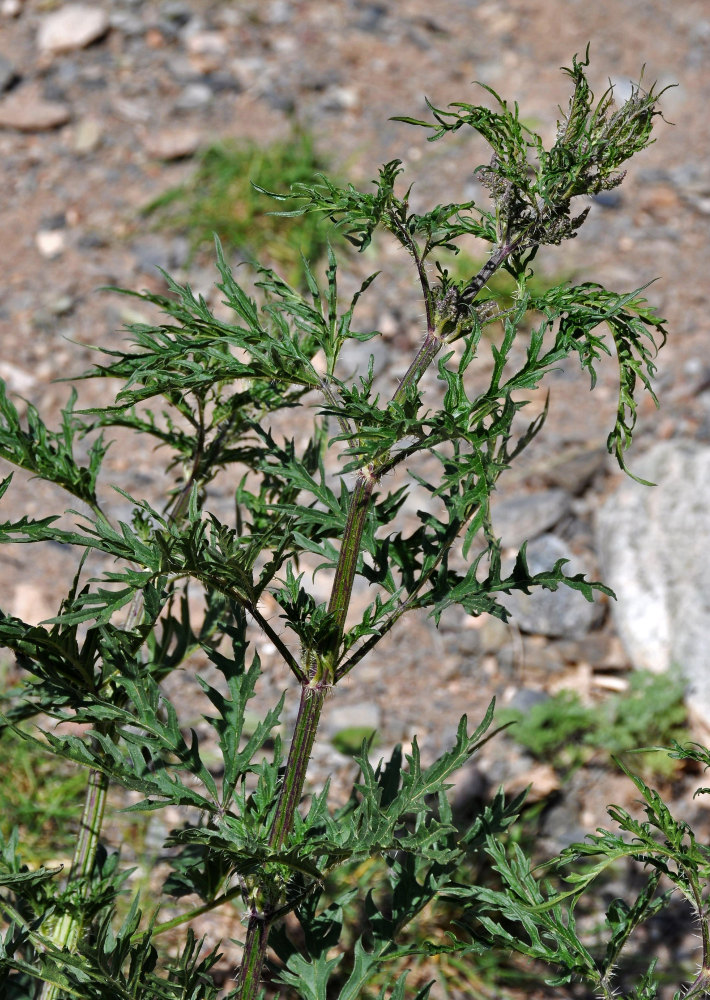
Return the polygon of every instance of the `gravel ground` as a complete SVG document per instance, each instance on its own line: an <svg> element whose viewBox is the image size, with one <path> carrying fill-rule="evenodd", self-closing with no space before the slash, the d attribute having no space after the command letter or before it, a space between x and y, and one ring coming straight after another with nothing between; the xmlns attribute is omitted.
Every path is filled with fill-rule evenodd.
<svg viewBox="0 0 710 1000"><path fill-rule="evenodd" d="M591 82L600 93L610 79L622 91L645 63L645 80L675 85L665 97L655 145L634 161L622 189L595 204L578 240L547 252L541 264L548 274L570 273L626 291L653 281L647 297L667 318L670 337L660 361L661 414L642 408L636 453L655 439L680 436L710 441L710 361L706 347L709 323L705 304L709 207L710 14L705 0L484 0L361 2L355 0L240 2L118 0L94 4L60 37L50 34L48 21L69 6L49 0L1 0L0 5L0 207L3 224L0 374L10 389L51 414L64 402L68 387L50 380L81 370L93 360L90 345L111 345L127 317L125 300L96 289L108 285L161 290L156 263L180 277L187 275L186 240L146 230L137 213L147 202L191 174L193 153L215 139L248 138L263 142L289 135L294 121L312 130L322 151L354 182L366 182L387 159L402 157L416 182L417 197L447 201L466 197L477 155L464 142L428 146L421 132L387 119L394 114L422 115L424 94L439 106L455 100L477 101L476 79L519 101L524 118L549 137L568 91L559 69L591 43ZM357 720L378 725L385 747L419 732L429 755L446 745L462 710L479 717L492 694L508 702L524 690L553 691L567 685L589 700L622 683L629 664L602 604L588 623L542 637L461 616L438 631L421 621L391 639L328 706L324 722L329 733ZM548 426L502 489L499 515L511 538L542 495L534 516L595 572L592 513L618 481L619 473L600 451L616 406L612 380L590 396L566 370L554 381ZM0 606L37 622L51 614L70 561L55 553L28 565L13 551L0 553ZM372 320L386 333L381 357L395 376L422 332L419 305L408 297L407 272L385 247L384 275ZM562 827L601 822L605 803L623 793L607 771L564 795L568 808ZM488 759L489 770L523 784L536 777L541 797L555 789L555 778L506 746ZM113 450L112 472L126 489L157 490L152 458ZM19 478L6 501L8 512L47 513L57 502L51 489ZM335 766L344 777L347 767L326 740L314 760L314 782ZM188 270L192 285L213 299L211 261L200 256ZM272 650L263 645L266 695L284 683ZM99 403L96 387L83 384L81 401Z"/></svg>

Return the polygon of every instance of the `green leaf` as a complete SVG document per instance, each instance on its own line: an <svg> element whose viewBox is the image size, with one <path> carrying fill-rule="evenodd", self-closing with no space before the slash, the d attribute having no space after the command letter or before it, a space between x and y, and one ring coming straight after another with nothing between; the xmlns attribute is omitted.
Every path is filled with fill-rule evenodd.
<svg viewBox="0 0 710 1000"><path fill-rule="evenodd" d="M55 483L91 507L97 507L96 482L107 447L100 436L88 449L88 464L84 466L78 464L74 456L75 438L83 436L86 426L74 413L77 396L76 390L72 390L69 401L62 411L62 426L60 431L50 431L40 418L37 409L31 404L26 404L26 427L23 427L17 410L7 396L5 383L0 379L0 457L39 477ZM5 479L1 495L5 492L9 481Z"/></svg>

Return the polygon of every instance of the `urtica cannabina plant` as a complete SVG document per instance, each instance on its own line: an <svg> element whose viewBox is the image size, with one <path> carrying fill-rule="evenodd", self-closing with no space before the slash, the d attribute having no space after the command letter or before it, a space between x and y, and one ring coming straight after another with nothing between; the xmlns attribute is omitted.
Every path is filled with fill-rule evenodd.
<svg viewBox="0 0 710 1000"><path fill-rule="evenodd" d="M611 972L633 927L658 905L653 896L662 870L702 909L705 855L692 854L656 795L636 779L668 843L660 846L650 827L614 813L633 841L602 832L575 852L598 860L561 893L538 884L521 852L507 855L502 840L521 807L498 794L463 831L455 826L445 791L451 776L491 736L492 705L472 732L462 717L454 747L425 768L417 742L374 768L363 746L359 775L346 805L330 809L327 786L304 799L304 784L324 700L405 616L426 610L437 622L450 607L507 618L500 594L571 586L589 598L606 587L565 573L564 561L533 574L522 547L512 568L504 570L489 503L500 476L541 429L545 413L526 425L519 390L534 390L565 358L576 357L594 386L598 359L614 349L619 369L618 411L607 444L622 466L635 424L637 388L651 391L655 352L666 337L662 322L638 291L616 294L591 281L532 292L529 280L538 251L576 236L590 208L578 200L618 186L626 160L649 144L660 93L637 86L619 108L610 90L596 101L585 76L587 58L566 70L573 92L550 147L491 89L489 107L460 103L430 110L431 120L397 119L429 130L432 141L469 128L489 143L492 155L475 173L490 201L438 205L423 213L413 211L399 160L386 163L369 192L321 179L291 189L289 214L321 213L361 252L379 229L392 235L411 260L426 318L425 337L388 400L373 390L377 373L365 345L377 331L355 329L355 306L376 280L372 274L344 308L339 305L336 255L329 251L324 286L304 260L305 294L258 264L255 298L238 284L218 244L219 287L230 318L217 318L202 297L166 276L167 295L137 295L164 313L161 322L132 324L128 346L102 350L107 360L84 375L122 384L110 404L79 412L73 393L55 431L28 405L23 419L4 391L0 397L0 456L61 487L74 499L73 528L53 517L9 519L0 525L2 543L52 542L73 546L103 568L89 579L83 558L56 616L38 627L0 613L0 642L15 653L23 681L5 702L4 724L30 743L87 769L87 792L70 872L24 865L17 830L4 839L0 856L0 906L6 922L0 954L4 996L213 999L219 942L198 942L190 926L199 915L223 907L242 906L245 926L231 998L255 999L267 981L308 1000L364 997L374 979L381 998L407 996L407 964L422 952L467 953L502 944L552 964L560 984L581 976L604 997L612 997ZM165 840L170 870L156 906L143 913L137 896L115 916L129 872L100 842L110 783L134 791L134 812L178 808L186 818ZM135 432L139 447L158 444L176 483L163 508L123 493L131 517L116 520L101 472L112 427ZM599 958L577 934L571 910L593 873L623 854L638 859L653 874L635 902L609 908L610 944ZM262 671L246 629L266 636L301 689L297 717L284 754L279 729L283 700L248 726L245 713ZM205 721L213 735L210 757L160 684L199 651L215 669L196 680L212 707ZM461 931L436 944L406 943L401 932L424 907L442 897L461 902ZM348 907L358 890L342 882L333 899L325 891L330 873L374 857L381 859L383 878L353 923ZM435 261L472 236L488 245L487 259L478 272L455 278ZM487 851L502 875L503 889L461 884L456 874L471 851ZM319 604L299 567L306 554L333 576L330 598ZM232 485L236 514L226 523L209 510L209 489L218 478ZM508 272L516 286L511 308L497 311L486 285L497 271ZM363 344L363 366L354 379L346 378L338 359L345 344ZM414 527L402 524L403 506L415 486L430 496ZM277 417L293 414L312 429L303 442L277 433ZM491 359L487 388L473 393L470 375L486 353ZM357 578L370 587L373 600L359 615L350 610ZM633 995L651 997L656 987L650 971ZM439 376L440 398L421 381L430 368ZM403 484L383 493L384 477L397 471ZM169 931L170 954L157 947Z"/></svg>

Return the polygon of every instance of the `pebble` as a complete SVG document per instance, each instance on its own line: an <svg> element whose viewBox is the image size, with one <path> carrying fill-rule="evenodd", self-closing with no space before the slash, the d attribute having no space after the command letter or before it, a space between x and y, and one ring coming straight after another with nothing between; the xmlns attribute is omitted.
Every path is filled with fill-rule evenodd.
<svg viewBox="0 0 710 1000"><path fill-rule="evenodd" d="M374 703L369 701L347 705L334 705L328 709L325 719L326 728L329 734L334 735L345 730L356 728L377 730L381 727L382 721L380 708Z"/></svg>
<svg viewBox="0 0 710 1000"><path fill-rule="evenodd" d="M94 118L84 118L77 125L73 140L73 148L76 153L80 155L85 155L95 151L101 144L103 136L103 127L100 121Z"/></svg>
<svg viewBox="0 0 710 1000"><path fill-rule="evenodd" d="M8 361L0 360L0 376L10 390L17 393L22 394L28 393L36 384L36 380L35 376Z"/></svg>
<svg viewBox="0 0 710 1000"><path fill-rule="evenodd" d="M110 25L108 14L99 7L80 4L69 4L48 15L41 22L36 41L42 53L57 54L84 48L105 35Z"/></svg>
<svg viewBox="0 0 710 1000"><path fill-rule="evenodd" d="M201 142L202 136L197 130L188 128L176 128L147 133L142 142L148 155L155 159L170 161L186 158L192 156L198 148Z"/></svg>
<svg viewBox="0 0 710 1000"><path fill-rule="evenodd" d="M485 614L473 620L475 629L479 634L482 653L498 653L511 643L511 626L491 615Z"/></svg>
<svg viewBox="0 0 710 1000"><path fill-rule="evenodd" d="M182 26L188 23L192 16L192 11L189 4L181 1L183 0L164 0L160 7L160 12L161 18ZM136 0L136 6L143 1L141 0Z"/></svg>
<svg viewBox="0 0 710 1000"><path fill-rule="evenodd" d="M12 92L0 102L0 127L9 128L27 132L44 131L56 128L68 122L71 116L70 108L63 103L45 100L36 84L29 84Z"/></svg>
<svg viewBox="0 0 710 1000"><path fill-rule="evenodd" d="M224 58L228 52L228 43L226 38L221 32L213 31L201 31L189 36L186 42L186 46L191 64L196 71L203 74L215 71L222 65Z"/></svg>
<svg viewBox="0 0 710 1000"><path fill-rule="evenodd" d="M0 54L0 93L8 89L17 78L17 73L13 64L4 55Z"/></svg>
<svg viewBox="0 0 710 1000"><path fill-rule="evenodd" d="M358 92L355 88L347 87L333 87L328 93L322 105L323 111L350 111L354 110L359 106L360 100Z"/></svg>
<svg viewBox="0 0 710 1000"><path fill-rule="evenodd" d="M36 233L35 240L36 245L41 255L47 259L52 259L61 255L66 247L66 237L63 231L55 229L49 229L47 230L40 230Z"/></svg>
<svg viewBox="0 0 710 1000"><path fill-rule="evenodd" d="M272 25L283 24L290 22L294 14L293 4L283 0L273 0L267 10L267 14L268 20Z"/></svg>
<svg viewBox="0 0 710 1000"><path fill-rule="evenodd" d="M117 96L112 103L114 113L123 120L132 123L147 123L151 118L151 110L149 102L139 98L133 99Z"/></svg>
<svg viewBox="0 0 710 1000"><path fill-rule="evenodd" d="M193 110L204 107L212 100L213 96L212 90L206 83L195 82L187 85L180 94L175 103L176 110Z"/></svg>
<svg viewBox="0 0 710 1000"><path fill-rule="evenodd" d="M137 269L144 273L154 273L158 267L168 271L183 267L189 255L189 242L184 238L178 236L171 239L155 234L149 234L138 238L130 245L135 257Z"/></svg>

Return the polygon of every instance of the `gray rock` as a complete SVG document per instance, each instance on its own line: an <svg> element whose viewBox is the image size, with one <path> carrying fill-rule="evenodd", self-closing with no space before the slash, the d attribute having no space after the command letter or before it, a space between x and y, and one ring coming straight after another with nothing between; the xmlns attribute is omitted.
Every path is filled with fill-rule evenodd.
<svg viewBox="0 0 710 1000"><path fill-rule="evenodd" d="M174 22L181 26L186 24L192 19L192 11L189 3L182 2L182 0L165 0L160 7L160 16L167 21Z"/></svg>
<svg viewBox="0 0 710 1000"><path fill-rule="evenodd" d="M494 496L492 500L492 517L494 530L501 539L503 547L519 548L524 541L535 538L546 532L560 522L570 509L570 498L562 489L550 489L543 491L501 499Z"/></svg>
<svg viewBox="0 0 710 1000"><path fill-rule="evenodd" d="M381 726L381 713L379 707L373 702L364 702L343 706L333 706L325 715L324 720L327 731L330 735L334 735L345 730L354 728L377 729Z"/></svg>
<svg viewBox="0 0 710 1000"><path fill-rule="evenodd" d="M149 234L138 238L130 245L135 256L137 268L142 273L153 273L158 268L169 271L184 267L189 254L189 244L187 240L177 237L172 239L155 234Z"/></svg>
<svg viewBox="0 0 710 1000"><path fill-rule="evenodd" d="M13 64L4 56L0 53L0 92L7 90L17 78L17 73Z"/></svg>
<svg viewBox="0 0 710 1000"><path fill-rule="evenodd" d="M131 38L137 37L144 34L146 26L142 19L129 11L112 11L110 15L110 22L111 28L118 30L125 36Z"/></svg>
<svg viewBox="0 0 710 1000"><path fill-rule="evenodd" d="M65 105L57 102L45 100L36 85L30 84L12 92L0 102L0 127L15 129L19 131L30 132L50 130L65 124L70 118L70 109Z"/></svg>
<svg viewBox="0 0 710 1000"><path fill-rule="evenodd" d="M563 585L553 592L539 588L532 591L529 595L519 592L501 596L500 601L511 612L514 624L524 632L554 637L575 638L587 633L602 616L602 604L599 598L589 603L581 593ZM547 534L531 542L527 548L527 561L531 573L538 573L552 568L559 558L570 560L562 570L569 577L583 572L590 579L590 568L584 559L571 553L566 543L556 535Z"/></svg>
<svg viewBox="0 0 710 1000"><path fill-rule="evenodd" d="M529 712L535 706L550 700L550 696L547 692L537 689L524 687L516 690L508 705L506 707L520 712L524 714Z"/></svg>
<svg viewBox="0 0 710 1000"><path fill-rule="evenodd" d="M69 4L46 16L40 24L37 37L38 46L41 52L55 54L83 48L102 37L109 29L109 18L107 13L99 7L80 4Z"/></svg>
<svg viewBox="0 0 710 1000"><path fill-rule="evenodd" d="M622 484L597 513L598 546L604 579L618 596L612 608L620 636L635 667L659 672L678 667L689 683L690 703L710 720L710 674L707 646L710 629L710 519L706 502L710 493L710 448L695 442L677 440L658 443L632 467L636 475L657 484L653 489L628 480Z"/></svg>
<svg viewBox="0 0 710 1000"><path fill-rule="evenodd" d="M511 630L510 626L499 619L492 616L486 615L483 620L478 630L481 644L482 651L486 653L499 653L506 647L510 645L511 639Z"/></svg>
<svg viewBox="0 0 710 1000"><path fill-rule="evenodd" d="M202 137L199 131L191 128L171 128L147 133L143 141L145 149L149 156L156 159L167 161L171 161L191 157L196 151L200 144Z"/></svg>
<svg viewBox="0 0 710 1000"><path fill-rule="evenodd" d="M207 84L199 82L195 82L187 85L178 97L175 103L176 110L188 111L202 108L212 100L213 96L212 90Z"/></svg>
<svg viewBox="0 0 710 1000"><path fill-rule="evenodd" d="M293 19L294 13L294 5L284 0L273 0L267 9L267 17L270 24L277 25L281 25L289 23Z"/></svg>
<svg viewBox="0 0 710 1000"><path fill-rule="evenodd" d="M542 475L542 479L547 486L563 489L573 496L580 496L587 490L595 479L603 473L607 465L608 454L605 448L577 451L573 450L562 454L560 460L551 462Z"/></svg>

